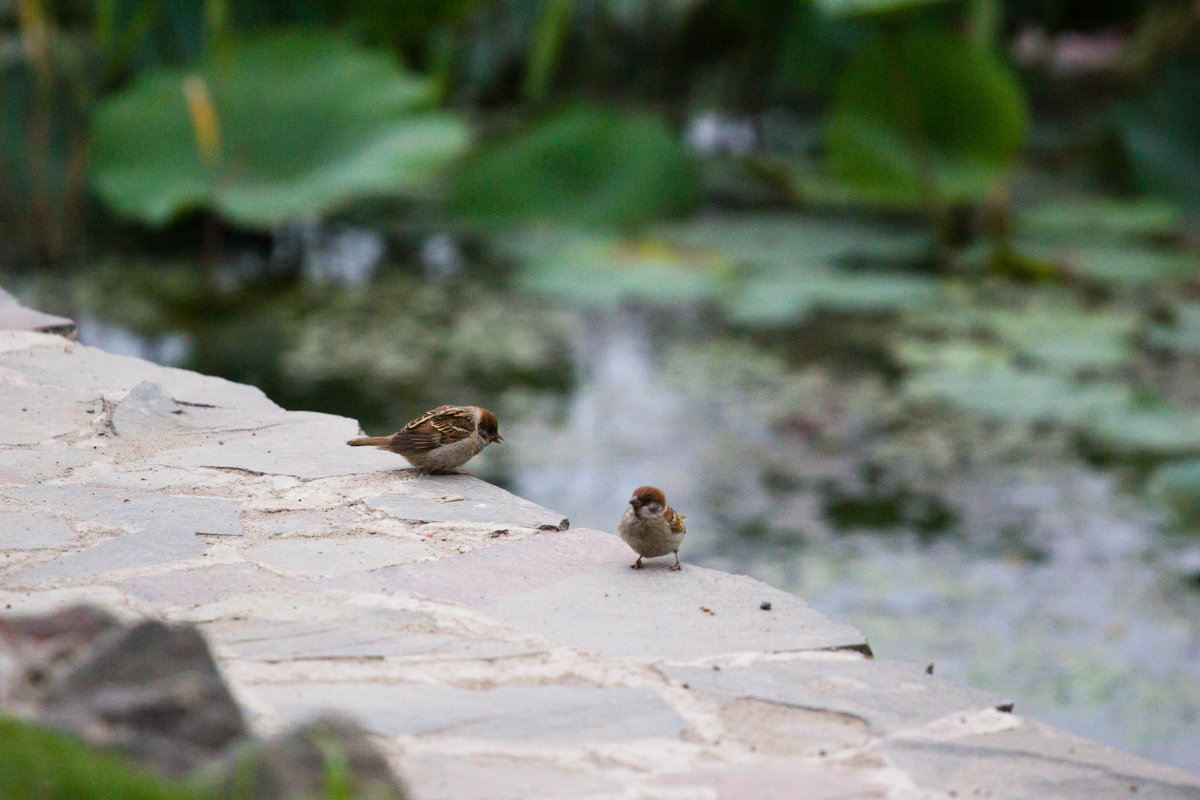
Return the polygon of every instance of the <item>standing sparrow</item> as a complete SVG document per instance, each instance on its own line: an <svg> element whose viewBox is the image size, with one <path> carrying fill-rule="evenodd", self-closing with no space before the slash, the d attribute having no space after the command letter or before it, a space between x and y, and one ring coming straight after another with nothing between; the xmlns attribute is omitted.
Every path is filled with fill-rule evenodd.
<svg viewBox="0 0 1200 800"><path fill-rule="evenodd" d="M674 553L675 563L671 571L681 570L678 554L678 550L686 534L685 517L676 513L671 507L667 506L664 493L660 489L650 486L642 486L635 490L629 502L630 508L626 510L619 521L618 530L620 536L639 556L631 568L642 569L642 557L656 557Z"/></svg>
<svg viewBox="0 0 1200 800"><path fill-rule="evenodd" d="M498 420L491 412L481 407L444 405L429 411L406 425L402 430L389 436L355 438L346 443L351 446L372 446L399 454L417 469L419 474L450 472L465 463L491 443L503 441L498 432Z"/></svg>

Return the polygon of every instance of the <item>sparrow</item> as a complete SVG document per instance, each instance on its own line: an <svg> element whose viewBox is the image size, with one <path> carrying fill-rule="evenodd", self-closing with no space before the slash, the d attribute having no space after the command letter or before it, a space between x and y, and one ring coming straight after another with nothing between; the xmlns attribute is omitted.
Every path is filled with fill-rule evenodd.
<svg viewBox="0 0 1200 800"><path fill-rule="evenodd" d="M465 463L491 443L503 441L498 432L498 421L494 414L482 407L445 405L429 411L405 425L403 429L389 436L355 438L346 443L351 446L372 446L399 454L417 469L419 475L434 473L454 473L455 468Z"/></svg>
<svg viewBox="0 0 1200 800"><path fill-rule="evenodd" d="M625 510L619 522L618 531L621 539L640 556L630 568L641 569L643 557L656 557L674 553L676 563L669 570L676 571L681 569L678 551L686 533L684 522L686 518L667 505L664 493L660 489L650 486L642 486L635 490L629 502L630 508Z"/></svg>

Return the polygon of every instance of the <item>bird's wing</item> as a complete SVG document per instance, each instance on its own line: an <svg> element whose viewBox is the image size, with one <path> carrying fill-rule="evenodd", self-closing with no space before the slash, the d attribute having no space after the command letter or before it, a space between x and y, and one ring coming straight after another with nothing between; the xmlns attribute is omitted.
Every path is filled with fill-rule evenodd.
<svg viewBox="0 0 1200 800"><path fill-rule="evenodd" d="M686 517L675 512L673 508L668 507L664 512L663 517L668 524L672 533L686 533L686 527L684 523Z"/></svg>
<svg viewBox="0 0 1200 800"><path fill-rule="evenodd" d="M473 428L472 414L469 409L455 406L441 406L428 412L409 423L394 436L393 449L408 451L426 451L461 440L471 435Z"/></svg>

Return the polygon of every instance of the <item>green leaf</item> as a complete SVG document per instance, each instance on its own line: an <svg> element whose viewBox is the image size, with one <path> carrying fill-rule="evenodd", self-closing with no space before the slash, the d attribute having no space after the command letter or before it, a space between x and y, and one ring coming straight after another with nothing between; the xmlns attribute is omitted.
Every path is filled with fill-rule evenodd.
<svg viewBox="0 0 1200 800"><path fill-rule="evenodd" d="M943 3L947 0L816 0L816 5L823 13L838 16L880 14L901 11L906 11L924 6Z"/></svg>
<svg viewBox="0 0 1200 800"><path fill-rule="evenodd" d="M1015 215L1017 226L1024 234L1066 239L1080 237L1124 238L1145 237L1165 237L1179 234L1182 224L1182 215L1175 204L1155 199L1123 200L1115 198L1079 199L1049 203L1030 209L1017 211Z"/></svg>
<svg viewBox="0 0 1200 800"><path fill-rule="evenodd" d="M1138 188L1144 191L1170 196L1185 204L1185 208L1194 209L1200 200L1200 60L1167 68L1155 87L1139 104L1123 109L1116 121Z"/></svg>
<svg viewBox="0 0 1200 800"><path fill-rule="evenodd" d="M434 88L429 81L401 72L389 57L316 32L272 34L217 52L189 71L157 71L139 78L128 90L105 102L97 113L92 142L93 183L104 200L118 213L161 226L187 210L208 208L245 227L264 228L329 212L354 197L426 192L438 169L465 150L469 130L458 117L433 111Z"/></svg>
<svg viewBox="0 0 1200 800"><path fill-rule="evenodd" d="M1133 336L1138 324L1137 315L1131 312L1088 312L1059 301L1052 306L1019 311L1009 310L988 311L982 314L983 324L1020 353L1052 369L1067 372L1083 369L1101 369L1117 367L1129 362L1133 356Z"/></svg>
<svg viewBox="0 0 1200 800"><path fill-rule="evenodd" d="M902 386L902 396L919 401L941 401L989 418L1030 422L1047 421L1074 423L1113 408L1124 407L1128 397L1127 389L1115 383L1082 383L1054 375L1023 370L1007 366L981 366L971 367L944 367L919 371L906 378Z"/></svg>
<svg viewBox="0 0 1200 800"><path fill-rule="evenodd" d="M522 133L479 152L463 165L456 184L454 206L463 214L481 221L499 224L546 221L577 227L638 225L691 208L697 199L697 170L682 144L658 117L643 114L623 115L595 108L578 108L553 117Z"/></svg>
<svg viewBox="0 0 1200 800"><path fill-rule="evenodd" d="M1146 332L1146 340L1151 346L1181 354L1193 356L1200 353L1200 303L1177 303L1173 310L1173 318L1171 322L1151 326Z"/></svg>
<svg viewBox="0 0 1200 800"><path fill-rule="evenodd" d="M1166 408L1139 409L1126 407L1111 409L1088 420L1084 430L1093 447L1099 447L1109 454L1134 457L1172 458L1182 456L1200 454L1200 412L1188 409Z"/></svg>
<svg viewBox="0 0 1200 800"><path fill-rule="evenodd" d="M1011 165L1024 136L1027 115L1020 87L1006 67L990 52L972 46L946 33L923 31L882 38L863 49L849 65L837 86L827 134L831 171L870 200L903 207L929 204L931 196L948 203L982 200Z"/></svg>
<svg viewBox="0 0 1200 800"><path fill-rule="evenodd" d="M1190 460L1184 462L1166 465L1156 470L1149 481L1149 488L1152 494L1169 505L1186 520L1193 523L1200 518L1200 460Z"/></svg>
<svg viewBox="0 0 1200 800"><path fill-rule="evenodd" d="M538 254L522 268L518 279L521 286L531 291L581 301L590 305L611 306L633 300L659 305L687 304L711 300L726 293L734 279L734 264L718 254L680 248L652 239L630 239L584 234L557 234L551 242L547 237L523 238L519 249Z"/></svg>

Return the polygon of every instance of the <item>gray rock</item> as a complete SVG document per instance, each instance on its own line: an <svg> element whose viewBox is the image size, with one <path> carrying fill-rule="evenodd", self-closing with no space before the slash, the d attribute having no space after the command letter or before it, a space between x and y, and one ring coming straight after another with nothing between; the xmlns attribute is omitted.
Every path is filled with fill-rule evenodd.
<svg viewBox="0 0 1200 800"><path fill-rule="evenodd" d="M35 331L73 337L75 333L75 324L71 319L27 308L21 304L8 292L0 287L0 330L14 330Z"/></svg>
<svg viewBox="0 0 1200 800"><path fill-rule="evenodd" d="M795 596L748 578L688 565L680 572L669 572L664 568L628 569L634 555L616 536L582 528L577 531L550 533L434 561L314 582L312 587L367 591L408 591L432 598L470 605L497 620L583 650L610 655L675 660L686 660L732 652L851 648L866 649L863 635L851 626L829 620ZM764 614L759 606L765 597L773 603L773 613Z"/></svg>
<svg viewBox="0 0 1200 800"><path fill-rule="evenodd" d="M301 798L345 797L366 800L403 799L407 794L386 760L364 730L351 720L339 717L324 717L307 722L266 741L255 741L242 746L219 763L206 768L196 777L199 784L214 791L217 796L234 800L295 800Z"/></svg>
<svg viewBox="0 0 1200 800"><path fill-rule="evenodd" d="M0 512L0 549L51 549L68 547L76 543L77 536L61 518L47 514L16 512Z"/></svg>
<svg viewBox="0 0 1200 800"><path fill-rule="evenodd" d="M0 698L13 707L31 707L36 705L49 681L79 660L84 652L102 635L121 626L117 619L103 610L90 606L76 605L48 614L0 617L0 651L11 659L11 668L0 670L0 675L4 680L0 688Z"/></svg>
<svg viewBox="0 0 1200 800"><path fill-rule="evenodd" d="M1024 800L1028 798L1154 798L1158 800L1195 800L1200 797L1200 777L1171 767L1155 764L1030 720L1018 719L1016 727L995 733L970 735L948 740L895 739L883 742L876 752L910 776L915 785L934 795L966 798L985 797L995 800Z"/></svg>
<svg viewBox="0 0 1200 800"><path fill-rule="evenodd" d="M178 775L214 758L247 731L239 709L222 680L202 637L194 628L147 621L102 635L77 663L48 686L42 701L42 717L48 724L76 734L96 745L114 748L139 761Z"/></svg>
<svg viewBox="0 0 1200 800"><path fill-rule="evenodd" d="M180 426L180 418L185 412L158 384L144 381L136 386L120 401L112 412L111 421L117 435L126 437L164 434L178 430Z"/></svg>
<svg viewBox="0 0 1200 800"><path fill-rule="evenodd" d="M252 564L238 563L193 569L185 571L131 578L121 581L124 588L132 595L160 607L184 607L201 605L234 595L262 592L284 586L285 580Z"/></svg>
<svg viewBox="0 0 1200 800"><path fill-rule="evenodd" d="M866 722L872 731L882 735L920 726L949 715L1003 707L1011 710L1011 704L989 693L948 683L926 674L923 667L900 662L863 659L822 659L818 658L756 664L741 668L712 669L707 667L663 666L657 668L665 677L695 690L732 698L752 698L768 702L853 716Z"/></svg>
<svg viewBox="0 0 1200 800"><path fill-rule="evenodd" d="M438 522L482 523L528 527L550 526L557 530L567 530L570 522L564 515L544 508L476 478L464 475L430 475L399 483L394 492L365 499L365 504L399 519Z"/></svg>
<svg viewBox="0 0 1200 800"><path fill-rule="evenodd" d="M257 685L254 692L286 718L299 721L323 710L349 714L374 733L394 736L437 732L497 740L575 742L607 742L659 737L677 739L685 727L685 722L655 691L639 688L598 688L574 686L516 686L481 690L461 689L446 686L364 682L314 683Z"/></svg>
<svg viewBox="0 0 1200 800"><path fill-rule="evenodd" d="M624 796L612 771L601 773L581 765L566 766L547 758L460 752L455 754L419 753L404 760L405 779L420 791L422 798L452 798L456 800L528 800L532 798L584 798L596 795L609 798Z"/></svg>
<svg viewBox="0 0 1200 800"><path fill-rule="evenodd" d="M801 798L807 800L882 800L890 796L885 787L864 780L851 769L839 765L814 763L810 761L775 759L770 761L747 764L735 764L658 777L653 784L656 790L651 795L675 796L674 792L692 790L686 797L711 797L721 800L781 800L785 798Z"/></svg>
<svg viewBox="0 0 1200 800"><path fill-rule="evenodd" d="M365 624L358 618L312 622L256 621L213 636L226 650L237 657L265 661L281 661L298 659L379 658L427 653L457 640L445 635L430 635L402 628L405 623L428 623L430 618L424 614L393 612L390 626L376 615L376 625Z"/></svg>

